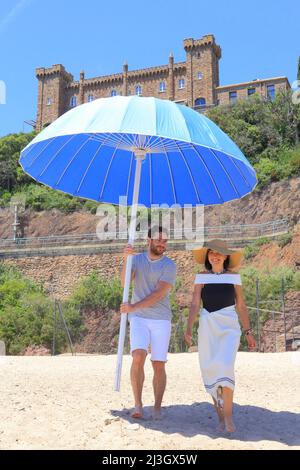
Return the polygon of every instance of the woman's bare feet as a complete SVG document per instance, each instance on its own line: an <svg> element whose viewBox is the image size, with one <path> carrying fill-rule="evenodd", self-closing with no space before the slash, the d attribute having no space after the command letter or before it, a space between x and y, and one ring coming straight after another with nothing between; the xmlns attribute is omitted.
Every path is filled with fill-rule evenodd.
<svg viewBox="0 0 300 470"><path fill-rule="evenodd" d="M219 407L217 402L214 398L214 405L217 415L218 415L219 423L216 429L218 431L216 432L221 432L225 430L225 426L224 417L223 408Z"/></svg>
<svg viewBox="0 0 300 470"><path fill-rule="evenodd" d="M230 418L226 418L225 416L224 421L226 431L230 433L234 433L236 430L236 428L233 422L231 416Z"/></svg>
<svg viewBox="0 0 300 470"><path fill-rule="evenodd" d="M131 417L135 419L142 419L143 417L143 409L142 405L139 405L135 406L134 410L131 414Z"/></svg>
<svg viewBox="0 0 300 470"><path fill-rule="evenodd" d="M222 386L219 386L217 389L217 406L221 409L223 409L224 405L223 394L223 390Z"/></svg>
<svg viewBox="0 0 300 470"><path fill-rule="evenodd" d="M218 432L222 432L225 431L225 423L224 421L220 421L216 429Z"/></svg>

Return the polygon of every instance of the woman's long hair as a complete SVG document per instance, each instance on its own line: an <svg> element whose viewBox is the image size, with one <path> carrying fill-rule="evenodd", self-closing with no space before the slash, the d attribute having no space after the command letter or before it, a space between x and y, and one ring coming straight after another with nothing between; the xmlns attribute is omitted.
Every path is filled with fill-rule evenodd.
<svg viewBox="0 0 300 470"><path fill-rule="evenodd" d="M208 249L206 254L205 263L204 263L207 270L211 270L212 268L212 266L208 259L208 255L211 250L209 249ZM230 260L230 256L229 255L223 263L223 269L227 271L228 269Z"/></svg>

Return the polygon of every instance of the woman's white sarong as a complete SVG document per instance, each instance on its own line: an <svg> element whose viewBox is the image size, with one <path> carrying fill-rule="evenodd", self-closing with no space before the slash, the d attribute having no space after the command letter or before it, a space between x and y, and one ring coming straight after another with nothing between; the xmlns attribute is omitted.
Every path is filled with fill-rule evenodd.
<svg viewBox="0 0 300 470"><path fill-rule="evenodd" d="M210 394L217 400L217 390L219 386L228 387L234 390L235 383L234 366L236 355L240 342L241 331L237 314L235 308L235 304L213 312L209 312L203 308L200 315L198 334L198 350L200 366L202 377L206 391Z"/></svg>
<svg viewBox="0 0 300 470"><path fill-rule="evenodd" d="M217 390L219 386L228 387L234 390L235 383L234 368L236 354L239 348L241 332L235 305L232 305L210 313L204 308L202 308L199 322L198 337L198 350L200 366L202 377L206 391L210 394L218 401ZM200 273L196 275L195 284L215 284L224 283L238 285L242 285L240 274L233 273L215 274Z"/></svg>

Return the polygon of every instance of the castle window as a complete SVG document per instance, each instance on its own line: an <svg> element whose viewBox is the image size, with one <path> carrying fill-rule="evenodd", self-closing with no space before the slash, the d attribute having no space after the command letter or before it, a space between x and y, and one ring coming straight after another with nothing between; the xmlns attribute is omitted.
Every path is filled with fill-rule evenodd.
<svg viewBox="0 0 300 470"><path fill-rule="evenodd" d="M206 105L206 101L205 98L201 97L202 98L197 98L195 101L195 106L202 106L202 107Z"/></svg>
<svg viewBox="0 0 300 470"><path fill-rule="evenodd" d="M232 91L230 92L229 93L229 100L231 104L235 103L237 100L237 91Z"/></svg>
<svg viewBox="0 0 300 470"><path fill-rule="evenodd" d="M270 100L274 100L275 98L275 85L267 85L267 96Z"/></svg>
<svg viewBox="0 0 300 470"><path fill-rule="evenodd" d="M92 102L94 100L94 96L90 94L89 96L88 94L88 102Z"/></svg>
<svg viewBox="0 0 300 470"><path fill-rule="evenodd" d="M185 80L183 79L179 79L178 84L179 89L184 89L185 87Z"/></svg>
<svg viewBox="0 0 300 470"><path fill-rule="evenodd" d="M142 88L139 84L138 87L137 85L135 89L135 93L137 96L141 96L142 94Z"/></svg>
<svg viewBox="0 0 300 470"><path fill-rule="evenodd" d="M256 90L255 88L248 88L247 92L248 96L250 96L254 94L255 94Z"/></svg>
<svg viewBox="0 0 300 470"><path fill-rule="evenodd" d="M117 96L117 92L114 88L111 92L111 96Z"/></svg>
<svg viewBox="0 0 300 470"><path fill-rule="evenodd" d="M161 92L165 92L166 90L166 83L164 82L160 82L159 87L159 91Z"/></svg>
<svg viewBox="0 0 300 470"><path fill-rule="evenodd" d="M203 73L202 72L198 72L197 75L198 80L202 80L203 77Z"/></svg>
<svg viewBox="0 0 300 470"><path fill-rule="evenodd" d="M72 108L77 106L77 100L76 96L72 96L70 100L70 107Z"/></svg>
<svg viewBox="0 0 300 470"><path fill-rule="evenodd" d="M48 106L52 104L52 100L49 96L47 99L47 104Z"/></svg>

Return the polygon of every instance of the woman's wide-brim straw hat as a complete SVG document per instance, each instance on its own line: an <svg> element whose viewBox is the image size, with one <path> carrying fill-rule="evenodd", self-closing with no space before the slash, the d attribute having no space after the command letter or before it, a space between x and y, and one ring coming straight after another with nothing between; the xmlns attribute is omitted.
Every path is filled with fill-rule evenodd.
<svg viewBox="0 0 300 470"><path fill-rule="evenodd" d="M228 268L233 269L239 266L241 263L243 255L243 252L239 250L232 250L228 248L226 241L219 239L214 239L209 241L205 242L204 246L197 247L192 250L195 261L200 264L204 264L206 256L208 249L216 251L225 255L229 255L229 264Z"/></svg>

